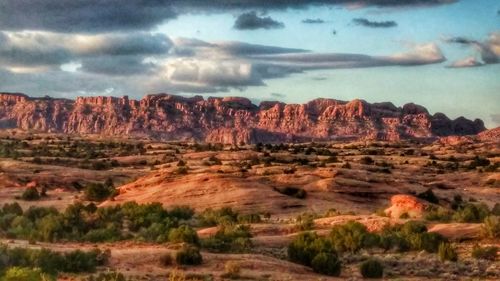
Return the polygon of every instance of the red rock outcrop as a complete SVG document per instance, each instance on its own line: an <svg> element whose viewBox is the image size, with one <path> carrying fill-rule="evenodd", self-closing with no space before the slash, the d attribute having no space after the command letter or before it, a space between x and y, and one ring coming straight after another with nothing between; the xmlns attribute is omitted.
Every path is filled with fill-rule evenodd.
<svg viewBox="0 0 500 281"><path fill-rule="evenodd" d="M470 121L462 117L452 121L442 114L431 116L424 107L412 103L399 108L390 103L380 103L370 104L362 100L355 100L347 102L330 99L316 99L305 104L286 104L278 102L262 102L258 107L245 98L233 97L203 99L200 95L190 98L166 94L148 95L140 100L133 100L126 97L79 97L75 100L44 98L31 98L22 94L0 93L0 128L13 128L51 132L133 136L145 136L166 140L191 140L211 142L234 143L315 141L324 141L338 139L370 139L374 140L431 139L440 136L477 134L485 129L481 120Z"/></svg>
<svg viewBox="0 0 500 281"><path fill-rule="evenodd" d="M402 214L406 214L409 218L420 218L425 210L428 204L417 198L413 196L409 195L399 194L401 195L394 195L391 199L391 207L390 207L384 211L389 217L394 218L400 218Z"/></svg>

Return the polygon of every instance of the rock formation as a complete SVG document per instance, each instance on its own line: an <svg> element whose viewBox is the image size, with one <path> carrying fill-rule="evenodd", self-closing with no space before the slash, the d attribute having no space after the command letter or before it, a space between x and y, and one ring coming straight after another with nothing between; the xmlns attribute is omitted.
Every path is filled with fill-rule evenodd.
<svg viewBox="0 0 500 281"><path fill-rule="evenodd" d="M390 103L377 103L371 104L362 100L355 100L348 102L331 99L316 99L304 104L286 104L279 102L262 102L258 107L245 98L231 97L203 99L200 95L190 98L166 94L148 95L140 100L133 100L126 97L79 97L75 100L46 98L33 98L22 94L0 93L0 128L13 128L49 132L108 135L113 136L141 136L167 140L187 140L207 142L234 143L321 141L340 139L385 140L416 139L433 139L440 136L461 135L475 135L485 130L483 123L479 118L473 121L461 117L453 121L441 113L430 115L424 107L413 104L407 104L400 108Z"/></svg>

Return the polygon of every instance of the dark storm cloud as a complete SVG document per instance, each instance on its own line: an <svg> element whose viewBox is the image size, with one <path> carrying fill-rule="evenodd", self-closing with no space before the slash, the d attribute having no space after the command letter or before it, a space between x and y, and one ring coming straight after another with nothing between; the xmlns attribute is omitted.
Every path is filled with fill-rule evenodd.
<svg viewBox="0 0 500 281"><path fill-rule="evenodd" d="M319 18L315 19L308 19L310 18L302 20L302 23L311 24L320 24L325 23L325 21Z"/></svg>
<svg viewBox="0 0 500 281"><path fill-rule="evenodd" d="M53 0L3 0L0 4L0 29L9 30L48 30L62 32L97 32L121 30L131 30L148 29L160 23L165 20L174 18L176 15L168 1L157 1L149 0L133 1L111 0L73 0L69 1Z"/></svg>
<svg viewBox="0 0 500 281"><path fill-rule="evenodd" d="M73 0L69 1L53 0L1 0L0 5L0 30L47 30L61 32L83 32L90 33L132 30L148 30L168 20L175 18L178 14L202 12L211 12L215 13L256 10L267 10L293 8L305 8L311 5L340 5L355 4L359 6L395 7L406 6L426 6L444 4L455 2L457 0L297 0L293 1L287 0L244 0L240 1L228 0L131 0L127 1L117 0Z"/></svg>
<svg viewBox="0 0 500 281"><path fill-rule="evenodd" d="M244 13L238 16L234 24L234 28L240 30L248 30L265 29L269 29L284 28L284 24L275 20L268 16L263 16L261 17L256 14L258 12L252 11L250 12Z"/></svg>
<svg viewBox="0 0 500 281"><path fill-rule="evenodd" d="M352 20L355 24L360 25L367 27L374 28L387 28L396 27L397 25L398 24L394 21L371 21L367 19L363 18L356 18Z"/></svg>
<svg viewBox="0 0 500 281"><path fill-rule="evenodd" d="M93 71L111 74L113 65L115 65L115 74L119 75L130 74L135 74L142 70L147 70L146 65L142 65L141 61L148 56L166 55L169 51L173 44L167 36L160 34L139 33L135 32L128 34L102 34L96 35L66 34L46 32L0 32L0 64L6 68L58 68L63 64L75 61L84 61L83 71Z"/></svg>

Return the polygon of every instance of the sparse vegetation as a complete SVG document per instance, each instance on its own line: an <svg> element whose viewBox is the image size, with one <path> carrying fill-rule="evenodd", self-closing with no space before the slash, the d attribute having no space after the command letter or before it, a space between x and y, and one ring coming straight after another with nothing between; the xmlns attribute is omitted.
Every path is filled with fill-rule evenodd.
<svg viewBox="0 0 500 281"><path fill-rule="evenodd" d="M203 259L201 254L199 250L199 248L192 246L188 245L184 245L176 254L176 257L175 257L177 264L184 265L198 265L202 263Z"/></svg>
<svg viewBox="0 0 500 281"><path fill-rule="evenodd" d="M32 201L40 199L40 195L37 189L35 188L27 188L23 193L21 197L24 200L28 201Z"/></svg>
<svg viewBox="0 0 500 281"><path fill-rule="evenodd" d="M476 259L482 259L495 261L497 258L498 247L494 246L492 246L480 247L479 245L475 245L471 253L471 256Z"/></svg>
<svg viewBox="0 0 500 281"><path fill-rule="evenodd" d="M449 243L444 242L440 244L438 250L438 255L441 261L457 261L458 257L458 256L453 246Z"/></svg>
<svg viewBox="0 0 500 281"><path fill-rule="evenodd" d="M360 271L363 277L366 278L382 278L383 276L384 268L381 262L376 259L370 258L360 264Z"/></svg>

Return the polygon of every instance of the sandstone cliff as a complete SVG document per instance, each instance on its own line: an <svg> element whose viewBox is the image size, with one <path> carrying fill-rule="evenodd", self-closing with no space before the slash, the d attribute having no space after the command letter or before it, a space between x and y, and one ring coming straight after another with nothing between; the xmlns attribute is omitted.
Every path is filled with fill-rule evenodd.
<svg viewBox="0 0 500 281"><path fill-rule="evenodd" d="M362 100L355 100L347 102L330 99L316 99L304 104L286 104L278 102L262 102L258 107L245 98L229 97L204 99L200 96L189 98L167 94L149 95L140 100L133 100L126 97L79 97L75 100L44 98L32 98L22 94L0 93L0 128L14 128L50 132L135 136L145 136L166 140L190 140L226 143L286 142L303 141L323 141L337 139L369 139L373 140L430 139L441 136L460 135L475 135L485 130L483 123L479 118L473 121L461 117L453 121L441 113L430 115L424 107L413 104L406 104L401 108L389 103L378 103L370 104Z"/></svg>

